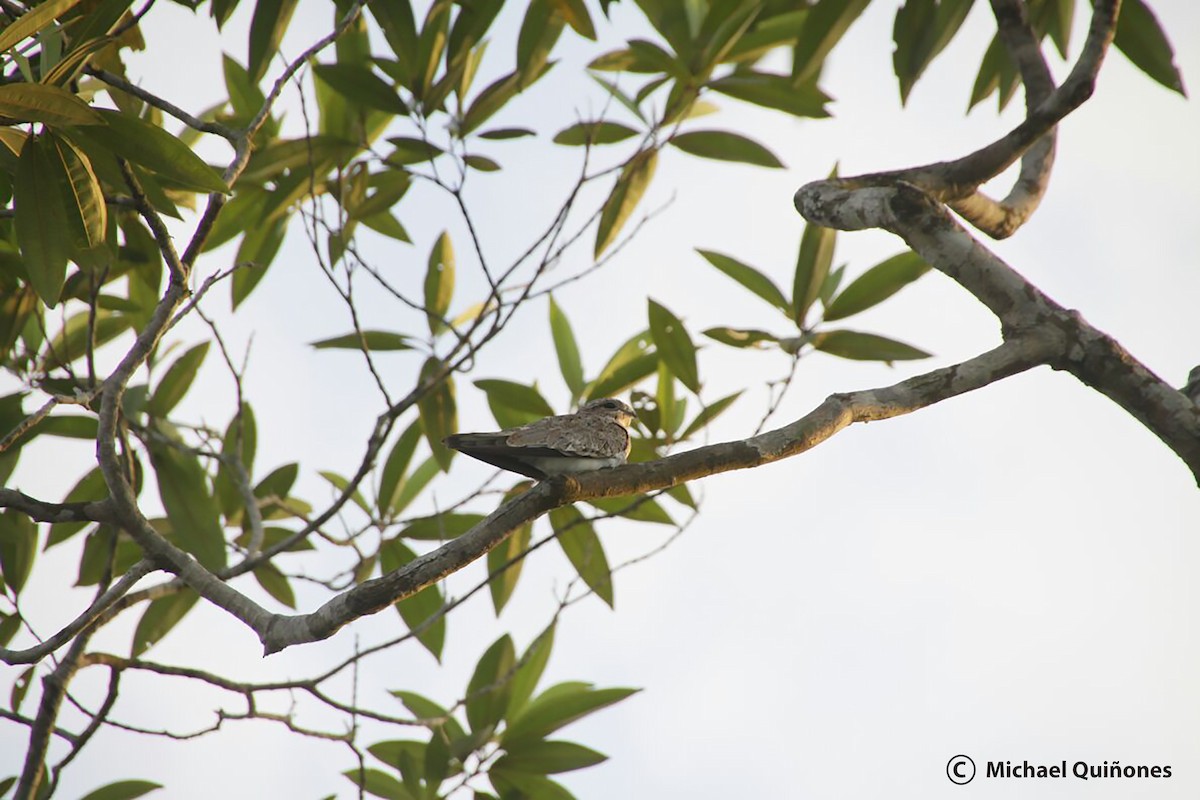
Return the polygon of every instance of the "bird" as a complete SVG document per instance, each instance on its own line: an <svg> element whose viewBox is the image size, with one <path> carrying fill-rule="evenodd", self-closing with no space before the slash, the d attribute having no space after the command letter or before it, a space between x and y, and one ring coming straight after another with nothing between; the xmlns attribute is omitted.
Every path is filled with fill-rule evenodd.
<svg viewBox="0 0 1200 800"><path fill-rule="evenodd" d="M624 464L631 448L629 425L637 415L633 408L619 399L603 398L584 403L575 414L551 416L518 427L492 432L458 433L446 437L442 442L448 447L495 466L539 480L609 468Z"/></svg>

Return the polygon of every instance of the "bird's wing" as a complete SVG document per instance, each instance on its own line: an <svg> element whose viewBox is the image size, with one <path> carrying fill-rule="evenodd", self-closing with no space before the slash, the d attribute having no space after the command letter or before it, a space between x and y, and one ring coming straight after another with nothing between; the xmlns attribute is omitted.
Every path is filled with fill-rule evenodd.
<svg viewBox="0 0 1200 800"><path fill-rule="evenodd" d="M610 458L627 454L630 446L629 434L625 428L608 416L587 414L546 418L515 430L506 437L509 446L520 448L524 453L536 448L545 448L563 455L598 458Z"/></svg>

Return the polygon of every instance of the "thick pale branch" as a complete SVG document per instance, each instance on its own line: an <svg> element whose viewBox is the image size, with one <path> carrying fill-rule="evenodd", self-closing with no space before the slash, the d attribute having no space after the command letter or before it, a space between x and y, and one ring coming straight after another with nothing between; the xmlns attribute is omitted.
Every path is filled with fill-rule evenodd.
<svg viewBox="0 0 1200 800"><path fill-rule="evenodd" d="M1057 350L1055 344L1040 332L1014 337L997 348L961 364L933 371L885 388L834 395L809 414L785 427L743 440L707 446L656 461L629 465L567 479L546 480L498 509L466 533L389 574L364 583L337 596L313 613L293 616L276 615L262 640L268 654L292 645L327 638L350 621L382 609L413 594L473 562L504 541L513 530L556 507L581 500L626 495L668 488L691 480L728 471L755 467L802 453L856 422L876 421L905 414L1042 364Z"/></svg>

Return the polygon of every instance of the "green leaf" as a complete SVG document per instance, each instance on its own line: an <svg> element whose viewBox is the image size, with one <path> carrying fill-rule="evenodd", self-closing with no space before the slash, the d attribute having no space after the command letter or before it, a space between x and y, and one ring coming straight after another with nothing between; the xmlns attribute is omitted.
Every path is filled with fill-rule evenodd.
<svg viewBox="0 0 1200 800"><path fill-rule="evenodd" d="M378 510L385 515L391 513L392 505L400 488L422 433L421 424L419 418L407 428L398 439L389 454L382 469L377 497Z"/></svg>
<svg viewBox="0 0 1200 800"><path fill-rule="evenodd" d="M347 491L350 486L350 480L338 473L328 470L321 470L317 473L340 493ZM350 498L360 509L369 514L371 509L366 502L360 491L356 489L350 493Z"/></svg>
<svg viewBox="0 0 1200 800"><path fill-rule="evenodd" d="M107 208L100 184L85 153L64 137L50 136L65 175L65 209L71 225L75 230L76 260L80 257L79 251L86 251L101 247L104 243L108 227Z"/></svg>
<svg viewBox="0 0 1200 800"><path fill-rule="evenodd" d="M577 800L574 796L562 785L544 776L501 768L497 765L492 765L488 772L489 780L502 798L537 798L537 800ZM475 800L486 800L477 796Z"/></svg>
<svg viewBox="0 0 1200 800"><path fill-rule="evenodd" d="M16 595L20 593L32 569L37 550L37 525L27 516L10 508L0 512L0 574L3 578L3 583Z"/></svg>
<svg viewBox="0 0 1200 800"><path fill-rule="evenodd" d="M253 569L253 575L261 587L274 599L289 608L296 609L296 600L294 592L288 580L278 568L272 562L267 562Z"/></svg>
<svg viewBox="0 0 1200 800"><path fill-rule="evenodd" d="M708 84L713 90L742 101L768 108L780 110L797 117L822 118L831 116L824 106L832 100L811 81L795 86L789 77L750 70L742 70Z"/></svg>
<svg viewBox="0 0 1200 800"><path fill-rule="evenodd" d="M581 745L565 741L529 741L513 747L495 764L494 769L515 771L540 775L562 773L592 766L607 760L607 756Z"/></svg>
<svg viewBox="0 0 1200 800"><path fill-rule="evenodd" d="M413 520L401 531L398 538L435 541L445 541L456 538L468 531L484 519L485 515L474 513L464 513L442 512L442 513Z"/></svg>
<svg viewBox="0 0 1200 800"><path fill-rule="evenodd" d="M283 36L287 29L298 0L257 0L250 25L248 49L248 71L253 81L257 84L265 74L271 58L277 54Z"/></svg>
<svg viewBox="0 0 1200 800"><path fill-rule="evenodd" d="M357 104L397 115L407 115L410 111L393 88L365 65L353 63L337 63L333 64L317 64L312 69L318 78L339 94Z"/></svg>
<svg viewBox="0 0 1200 800"><path fill-rule="evenodd" d="M66 264L70 256L70 226L59 187L66 178L62 163L48 138L31 136L26 141L19 158L13 189L16 212L14 223L25 267L31 285L43 302L50 307L57 305L66 275Z"/></svg>
<svg viewBox="0 0 1200 800"><path fill-rule="evenodd" d="M700 385L695 348L682 322L667 309L653 300L648 300L649 329L659 355L670 371L689 389L694 393L699 393Z"/></svg>
<svg viewBox="0 0 1200 800"><path fill-rule="evenodd" d="M416 638L436 659L440 659L445 640L446 620L443 615L427 625L428 621L440 612L445 603L441 590L435 583L424 588L415 594L395 603L395 607L409 629L415 632ZM384 543L380 549L380 565L385 574L393 572L416 558L416 553L396 537Z"/></svg>
<svg viewBox="0 0 1200 800"><path fill-rule="evenodd" d="M367 793L388 800L417 800L400 781L383 771L372 768L361 769L355 768L342 772L344 776Z"/></svg>
<svg viewBox="0 0 1200 800"><path fill-rule="evenodd" d="M481 172L493 172L500 171L501 167L499 163L488 157L476 154L466 154L463 159L465 164L471 168Z"/></svg>
<svg viewBox="0 0 1200 800"><path fill-rule="evenodd" d="M413 470L412 474L402 483L395 498L392 503L392 511L395 516L401 513L420 493L437 474L441 469L438 461L434 456L430 456Z"/></svg>
<svg viewBox="0 0 1200 800"><path fill-rule="evenodd" d="M518 746L540 739L582 717L627 698L639 690L626 688L594 689L591 684L579 682L559 683L548 689L532 701L512 719L501 737L501 743L505 748Z"/></svg>
<svg viewBox="0 0 1200 800"><path fill-rule="evenodd" d="M574 335L568 319L551 295L549 303L550 326L560 370L565 382L572 394L573 399L577 399L582 391L585 384L581 359Z"/></svg>
<svg viewBox="0 0 1200 800"><path fill-rule="evenodd" d="M703 130L678 134L669 141L670 144L692 155L713 159L745 163L770 168L783 168L783 163L766 148L760 144L746 137L727 131Z"/></svg>
<svg viewBox="0 0 1200 800"><path fill-rule="evenodd" d="M231 106L238 121L243 124L248 123L259 111L265 103L265 97L259 88L250 77L246 69L238 62L227 54L223 54L222 62L224 79Z"/></svg>
<svg viewBox="0 0 1200 800"><path fill-rule="evenodd" d="M909 251L892 257L874 266L850 284L829 303L824 315L824 321L838 320L860 312L881 302L930 270L929 265L916 253Z"/></svg>
<svg viewBox="0 0 1200 800"><path fill-rule="evenodd" d="M1125 54L1136 67L1157 82L1182 95L1186 96L1180 72L1174 61L1174 53L1171 45L1152 10L1141 0L1124 0L1121 5L1114 41L1114 45Z"/></svg>
<svg viewBox="0 0 1200 800"><path fill-rule="evenodd" d="M790 317L794 314L791 305L776 284L762 272L731 257L712 251L697 249L698 253L720 271Z"/></svg>
<svg viewBox="0 0 1200 800"><path fill-rule="evenodd" d="M589 13L583 0L553 0L553 4L558 12L577 33L587 39L596 41L596 32Z"/></svg>
<svg viewBox="0 0 1200 800"><path fill-rule="evenodd" d="M432 451L433 455L443 472L447 472L455 452L444 445L443 439L456 431L458 427L457 414L453 376L448 374L423 394L417 402L424 433ZM423 365L420 376L421 383L425 384L445 369L445 364L437 357L430 357Z"/></svg>
<svg viewBox="0 0 1200 800"><path fill-rule="evenodd" d="M742 329L727 327L714 327L701 332L706 336L728 346L739 348L760 347L766 342L778 342L779 338L771 333L755 329Z"/></svg>
<svg viewBox="0 0 1200 800"><path fill-rule="evenodd" d="M619 123L606 121L596 121L594 122L579 122L564 129L554 136L553 140L555 144L574 146L587 146L620 142L637 135L639 131Z"/></svg>
<svg viewBox="0 0 1200 800"><path fill-rule="evenodd" d="M369 350L374 352L411 350L410 340L408 336L390 331L376 330L365 330L360 333L354 332L308 343L316 349L342 349L363 350L364 346Z"/></svg>
<svg viewBox="0 0 1200 800"><path fill-rule="evenodd" d="M118 155L153 172L177 182L188 189L229 194L229 189L222 177L199 157L184 143L164 129L131 116L115 111L99 109L107 125L89 127L86 135Z"/></svg>
<svg viewBox="0 0 1200 800"><path fill-rule="evenodd" d="M893 29L893 39L896 46L893 52L893 66L900 85L901 103L905 103L913 87L928 65L946 47L962 25L972 5L974 0L907 0L896 13Z"/></svg>
<svg viewBox="0 0 1200 800"><path fill-rule="evenodd" d="M173 537L177 544L195 557L204 566L210 570L222 569L226 563L226 551L224 535L219 520L220 512L215 500L208 492L206 475L195 455L168 444L153 442L150 447L151 462L155 471L161 499L171 525Z"/></svg>
<svg viewBox="0 0 1200 800"><path fill-rule="evenodd" d="M531 136L536 136L534 131L526 128L512 127L494 129L480 133L480 138L491 140L506 140Z"/></svg>
<svg viewBox="0 0 1200 800"><path fill-rule="evenodd" d="M552 623L533 640L519 660L519 665L512 679L506 718L511 719L525 708L537 685L540 681L552 651L556 629L556 621Z"/></svg>
<svg viewBox="0 0 1200 800"><path fill-rule="evenodd" d="M475 386L486 393L490 409L501 428L513 428L544 417L553 415L554 411L536 388L501 379L482 379L474 382Z"/></svg>
<svg viewBox="0 0 1200 800"><path fill-rule="evenodd" d="M460 135L465 136L478 128L498 111L528 83L523 83L522 74L518 72L513 72L495 81L483 90L470 105L463 117L460 127Z"/></svg>
<svg viewBox="0 0 1200 800"><path fill-rule="evenodd" d="M442 728L449 740L456 740L464 738L466 734L461 725L447 710L430 700L414 692L399 690L393 690L389 692L402 702L409 711L423 724L432 729Z"/></svg>
<svg viewBox="0 0 1200 800"><path fill-rule="evenodd" d="M659 355L650 347L652 340L648 330L634 335L617 350L596 378L586 387L582 399L593 399L618 395L656 370L659 362Z"/></svg>
<svg viewBox="0 0 1200 800"><path fill-rule="evenodd" d="M519 526L487 554L487 567L489 575L489 588L495 612L498 617L514 591L524 564L524 558L520 558L529 547L532 533L532 521ZM528 489L531 484L523 482L508 491L505 495L501 504L508 502ZM510 701L511 709L515 701Z"/></svg>
<svg viewBox="0 0 1200 800"><path fill-rule="evenodd" d="M231 306L235 310L244 302L265 276L267 269L277 254L285 236L288 220L284 217L279 217L265 224L260 225L248 231L243 238L235 257L235 263L245 266L234 272L231 289Z"/></svg>
<svg viewBox="0 0 1200 800"><path fill-rule="evenodd" d="M679 437L684 440L703 429L736 401L742 392L738 391L705 406Z"/></svg>
<svg viewBox="0 0 1200 800"><path fill-rule="evenodd" d="M581 578L592 591L611 607L614 601L610 567L601 543L591 524L574 505L558 507L550 512L549 518L561 547Z"/></svg>
<svg viewBox="0 0 1200 800"><path fill-rule="evenodd" d="M608 515L617 516L636 521L670 525L674 525L674 522L666 511L652 498L642 495L613 498L595 498L586 502Z"/></svg>
<svg viewBox="0 0 1200 800"><path fill-rule="evenodd" d="M177 593L158 598L150 602L135 628L130 656L136 658L158 642L186 615L199 599L199 595L191 588L183 588Z"/></svg>
<svg viewBox="0 0 1200 800"><path fill-rule="evenodd" d="M431 333L436 335L446 328L444 320L452 298L455 282L455 254L448 233L444 231L439 237L430 253L424 287L425 309Z"/></svg>
<svg viewBox="0 0 1200 800"><path fill-rule="evenodd" d="M511 679L516 660L514 647L510 636L506 634L493 643L481 657L468 684L465 704L468 721L473 731L480 731L487 727L496 725L506 713L511 690Z"/></svg>
<svg viewBox="0 0 1200 800"><path fill-rule="evenodd" d="M356 145L340 138L328 135L315 135L275 141L253 153L240 180L254 182L277 178L287 170L319 176L325 164L346 165L358 150ZM235 202L246 190L242 189L230 203ZM307 180L303 185L303 191L308 192Z"/></svg>
<svg viewBox="0 0 1200 800"><path fill-rule="evenodd" d="M796 86L818 76L826 58L848 29L869 4L871 0L818 0L815 6L810 7L794 49L792 78Z"/></svg>
<svg viewBox="0 0 1200 800"><path fill-rule="evenodd" d="M174 362L159 382L147 405L148 413L155 417L165 417L182 399L192 384L206 356L210 343L206 341L191 348Z"/></svg>
<svg viewBox="0 0 1200 800"><path fill-rule="evenodd" d="M612 244L637 205L653 177L657 160L657 150L647 150L639 153L626 163L602 209L599 222L594 250L594 257L598 258L602 252Z"/></svg>
<svg viewBox="0 0 1200 800"><path fill-rule="evenodd" d="M994 92L998 92L998 107L1002 111L1011 99L1020 83L1020 78L1016 66L1008 55L998 35L993 38L985 52L969 100L968 110Z"/></svg>
<svg viewBox="0 0 1200 800"><path fill-rule="evenodd" d="M817 298L831 266L836 239L836 230L807 223L801 238L793 284L793 299L794 320L798 328L803 329L808 311Z"/></svg>
<svg viewBox="0 0 1200 800"><path fill-rule="evenodd" d="M623 106L625 107L639 119L644 122L648 121L636 102L618 88L616 84L589 73L590 77Z"/></svg>
<svg viewBox="0 0 1200 800"><path fill-rule="evenodd" d="M113 782L88 793L82 800L132 800L164 786L151 781L130 779Z"/></svg>
<svg viewBox="0 0 1200 800"><path fill-rule="evenodd" d="M72 92L57 86L37 83L11 83L0 85L0 117L7 118L6 124L17 122L39 122L52 126L70 126L79 125L92 126L104 124L104 118L94 109Z"/></svg>
<svg viewBox="0 0 1200 800"><path fill-rule="evenodd" d="M820 333L813 337L812 344L817 350L847 359L881 361L889 363L901 360L911 360L929 358L931 354L910 345L878 335L842 329Z"/></svg>
<svg viewBox="0 0 1200 800"><path fill-rule="evenodd" d="M0 52L8 50L26 38L32 36L48 26L57 18L78 4L79 0L47 0L20 16L0 33Z"/></svg>
<svg viewBox="0 0 1200 800"><path fill-rule="evenodd" d="M565 24L563 16L552 11L549 0L532 0L528 5L517 40L516 59L519 87L523 90L541 75L547 63L550 53L559 39Z"/></svg>

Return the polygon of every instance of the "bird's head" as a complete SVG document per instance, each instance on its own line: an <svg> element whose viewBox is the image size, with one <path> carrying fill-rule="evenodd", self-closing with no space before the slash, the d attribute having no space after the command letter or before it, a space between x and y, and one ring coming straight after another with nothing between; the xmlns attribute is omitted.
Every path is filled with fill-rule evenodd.
<svg viewBox="0 0 1200 800"><path fill-rule="evenodd" d="M628 427L632 421L637 415L633 408L621 400L613 398L600 398L588 402L579 409L579 413L595 414L612 417L617 422L624 427Z"/></svg>

